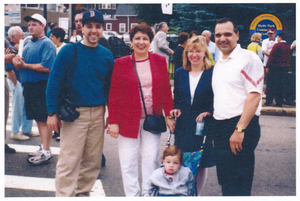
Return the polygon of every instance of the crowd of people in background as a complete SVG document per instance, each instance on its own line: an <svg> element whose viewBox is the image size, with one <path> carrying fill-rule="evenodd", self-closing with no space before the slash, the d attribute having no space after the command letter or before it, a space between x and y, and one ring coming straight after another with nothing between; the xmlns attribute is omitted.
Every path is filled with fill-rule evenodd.
<svg viewBox="0 0 300 201"><path fill-rule="evenodd" d="M196 181L199 196L207 180L207 169L216 165L218 181L224 196L250 196L254 174L254 152L260 138L259 118L262 105L262 95L266 94L266 106L273 105L274 97L277 106L282 107L285 98L288 104L294 104L293 89L285 93L288 76L295 75L296 40L291 46L286 43L287 34L283 33L276 34L275 28L268 29L268 38L262 41L260 33L254 33L246 50L239 45L239 32L233 19L226 18L218 19L214 30L180 32L177 38L178 46L172 50L167 39L168 25L165 21L159 24L157 33L148 25L142 23L132 27L129 33L133 53L117 59L114 58L107 40L103 37L104 21L102 13L96 10L81 8L74 14L75 31L66 43L66 32L55 23L50 24L49 31L45 33L46 20L42 15L36 14L23 18L28 24L28 30L32 38L25 42L22 56L18 55L20 39L24 39L24 32L17 25L8 30L9 41L5 42L5 65L10 88L13 94L12 129L11 138L15 140L27 140L35 136L40 136L41 143L37 151L29 154L27 161L35 166L52 160L51 140L54 136L60 143L60 151L56 169L56 197L88 196L105 162L103 150L105 126L108 122L107 134L116 139L118 150L125 196L148 196L153 192L152 184L156 182L161 196L187 196L190 183ZM159 169L159 150L161 133L154 133L145 129L144 125L148 115L163 116L169 131L175 135L174 145L164 153L163 162L166 167ZM204 122L207 133L207 140L197 178L192 179L189 170L182 166L182 152L194 152L201 148L204 136L195 135L197 122ZM62 121L58 114L59 91L70 82L70 96L75 100L80 116L73 122ZM171 89L168 67L172 62L175 66L173 96ZM139 185L139 156L141 156L142 186ZM37 122L39 133L32 132L32 120ZM15 150L8 146L5 140L5 152L15 154ZM8 104L8 84L6 79L5 103ZM63 80L69 75L70 69L74 71L71 79ZM104 119L106 105L108 109L108 120ZM7 120L8 110L6 104L5 119ZM264 77L266 77L266 88L264 92ZM173 184L177 187L171 188L165 187ZM185 188L179 188L182 181Z"/></svg>

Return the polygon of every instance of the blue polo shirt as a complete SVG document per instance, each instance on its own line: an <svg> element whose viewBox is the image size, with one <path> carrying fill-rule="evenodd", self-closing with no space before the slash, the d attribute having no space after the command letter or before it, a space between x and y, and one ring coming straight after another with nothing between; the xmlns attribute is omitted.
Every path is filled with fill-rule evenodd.
<svg viewBox="0 0 300 201"><path fill-rule="evenodd" d="M51 67L54 61L56 54L56 48L52 41L49 38L45 37L35 41L31 40L25 43L23 51L23 54L24 62L28 64L40 64L44 67L51 69ZM36 82L44 80L48 80L49 73L47 72L41 72L33 70L28 69L20 68L20 78L22 83Z"/></svg>

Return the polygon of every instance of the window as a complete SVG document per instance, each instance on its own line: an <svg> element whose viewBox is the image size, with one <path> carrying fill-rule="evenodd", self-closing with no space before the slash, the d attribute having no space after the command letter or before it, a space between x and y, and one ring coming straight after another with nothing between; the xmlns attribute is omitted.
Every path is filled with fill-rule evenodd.
<svg viewBox="0 0 300 201"><path fill-rule="evenodd" d="M139 23L131 23L131 28L132 28L138 24Z"/></svg>
<svg viewBox="0 0 300 201"><path fill-rule="evenodd" d="M112 29L112 23L106 23L106 29L104 30L111 31Z"/></svg>
<svg viewBox="0 0 300 201"><path fill-rule="evenodd" d="M116 9L116 4L111 4L111 9Z"/></svg>
<svg viewBox="0 0 300 201"><path fill-rule="evenodd" d="M126 31L126 24L124 23L120 23L119 26L119 32L121 33L125 33Z"/></svg>

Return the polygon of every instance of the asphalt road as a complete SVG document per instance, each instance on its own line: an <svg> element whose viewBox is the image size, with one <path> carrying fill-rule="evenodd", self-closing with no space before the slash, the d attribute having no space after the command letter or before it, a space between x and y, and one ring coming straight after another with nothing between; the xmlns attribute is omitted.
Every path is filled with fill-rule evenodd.
<svg viewBox="0 0 300 201"><path fill-rule="evenodd" d="M254 180L253 185L252 196L292 196L289 198L295 198L296 192L296 117L270 116L263 115L260 117L261 131L261 138L258 146L256 150L256 163ZM48 164L39 166L32 166L26 162L27 153L23 152L19 152L15 154L5 154L5 197L53 197L55 194L53 188L46 188L41 190L40 187L46 186L49 178L52 183L55 177L55 167L58 157L56 154ZM99 188L105 192L105 196L124 196L120 167L117 150L117 141L108 135L105 135L104 153L106 157L106 166L102 169L98 178L102 184ZM221 191L217 181L216 170L214 167L209 169L207 183L203 190L202 196L221 196ZM19 141L10 139L10 119L7 128L7 141L11 146L18 145L33 145L37 146L40 142L39 137L34 137L27 141ZM18 183L18 178L22 181L26 181L24 185L13 187L7 183L11 182L8 178L13 177L13 182ZM167 132L162 135L160 151L162 155L168 135ZM38 178L37 184L39 186L30 190L25 187L31 186L31 178ZM53 139L52 148L59 148L59 143ZM33 129L37 129L35 123Z"/></svg>

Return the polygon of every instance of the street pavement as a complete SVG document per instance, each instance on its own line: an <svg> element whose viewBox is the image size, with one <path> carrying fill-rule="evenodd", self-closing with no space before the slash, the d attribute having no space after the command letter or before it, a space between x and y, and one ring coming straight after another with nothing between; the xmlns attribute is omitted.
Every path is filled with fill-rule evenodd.
<svg viewBox="0 0 300 201"><path fill-rule="evenodd" d="M256 166L252 194L254 196L289 196L289 198L295 198L296 194L296 120L295 116L296 112L295 107L285 106L283 108L269 107L264 107L260 120L261 128L261 138L258 146L256 150ZM11 107L8 123L6 128L7 132L7 141L10 146L16 148L17 154L5 154L5 197L55 197L55 191L54 181L55 175L55 166L58 158L59 148L59 143L52 139L52 152L54 156L47 164L38 166L33 166L26 162L28 152L37 150L40 143L40 137L31 137L31 139L26 141L10 140L11 126ZM105 136L104 153L106 157L106 166L103 167L91 194L92 197L113 197L124 196L118 154L117 141L106 134ZM202 196L221 196L221 190L217 180L215 167L208 169L208 177L207 182L202 192ZM162 134L160 153L161 157L168 137L168 132ZM278 112L277 114L273 111L278 111L279 109L293 112ZM37 131L37 127L34 122L33 130ZM270 109L273 113L267 113ZM173 144L173 137L170 143Z"/></svg>

